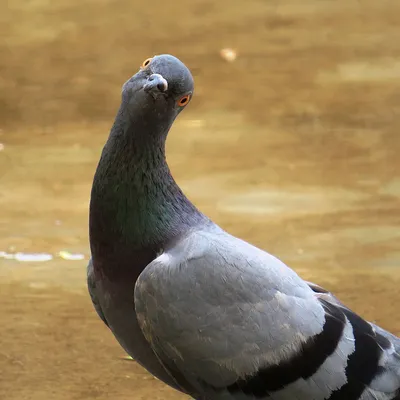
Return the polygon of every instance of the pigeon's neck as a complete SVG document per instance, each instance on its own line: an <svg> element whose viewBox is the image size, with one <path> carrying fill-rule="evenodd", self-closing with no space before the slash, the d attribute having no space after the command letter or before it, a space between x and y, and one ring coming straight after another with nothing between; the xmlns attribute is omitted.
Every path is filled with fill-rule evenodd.
<svg viewBox="0 0 400 400"><path fill-rule="evenodd" d="M105 146L95 176L91 195L90 212L90 238L93 261L95 266L107 273L118 268L123 270L133 269L132 273L137 274L145 267L168 242L188 231L200 223L204 223L206 219L184 195L172 177L165 158L165 140L170 124L165 125L163 134L154 135L149 126L144 127L139 123L126 125L119 123L117 119Z"/></svg>

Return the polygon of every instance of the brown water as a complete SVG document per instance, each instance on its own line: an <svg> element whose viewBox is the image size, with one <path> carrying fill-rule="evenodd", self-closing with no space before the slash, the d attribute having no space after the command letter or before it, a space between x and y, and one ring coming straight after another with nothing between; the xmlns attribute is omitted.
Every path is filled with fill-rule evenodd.
<svg viewBox="0 0 400 400"><path fill-rule="evenodd" d="M248 1L245 8L242 1L176 1L167 4L159 0L145 6L143 2L111 1L12 1L0 3L0 144L0 307L0 397L8 400L155 399L184 399L147 374L135 362L124 360L124 353L93 310L85 286L85 269L88 256L87 217L91 179L119 101L121 85L149 55L164 52L175 54L187 63L193 71L196 83L195 98L173 127L168 144L168 158L175 177L192 200L225 229L279 256L305 278L331 289L363 316L400 335L400 318L397 304L400 300L400 35L400 3L396 0L322 0ZM223 47L235 47L238 57L230 64L218 55Z"/></svg>

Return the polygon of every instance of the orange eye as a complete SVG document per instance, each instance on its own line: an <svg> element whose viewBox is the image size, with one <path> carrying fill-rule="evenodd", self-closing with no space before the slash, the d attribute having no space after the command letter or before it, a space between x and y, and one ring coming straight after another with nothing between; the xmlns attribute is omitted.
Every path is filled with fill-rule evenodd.
<svg viewBox="0 0 400 400"><path fill-rule="evenodd" d="M153 58L149 58L147 59L142 63L141 68L146 68L150 63L152 59Z"/></svg>
<svg viewBox="0 0 400 400"><path fill-rule="evenodd" d="M191 96L190 95L186 95L182 97L177 101L178 106L182 106L181 107L186 105L189 101Z"/></svg>

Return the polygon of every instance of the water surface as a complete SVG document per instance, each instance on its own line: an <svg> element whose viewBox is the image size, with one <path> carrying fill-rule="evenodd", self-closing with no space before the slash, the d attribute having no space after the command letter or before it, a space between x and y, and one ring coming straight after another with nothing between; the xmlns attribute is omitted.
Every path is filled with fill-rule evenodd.
<svg viewBox="0 0 400 400"><path fill-rule="evenodd" d="M174 176L194 203L225 229L273 253L294 268L301 276L329 288L361 315L400 335L398 304L400 300L400 145L399 16L400 6L396 1L288 1L282 6L275 2L250 1L244 10L240 2L176 1L165 14L152 11L164 3L156 0L149 9L133 2L104 0L99 2L24 2L12 0L6 10L0 9L6 43L0 46L0 104L0 189L0 299L1 305L0 396L9 400L158 399L184 399L150 376L133 361L122 359L125 355L93 310L85 288L85 269L88 256L88 202L93 174L119 102L120 86L149 55L166 51L178 55L192 68L197 84L193 102L177 121L168 140L168 159ZM221 47L235 47L238 58L230 64L218 56Z"/></svg>

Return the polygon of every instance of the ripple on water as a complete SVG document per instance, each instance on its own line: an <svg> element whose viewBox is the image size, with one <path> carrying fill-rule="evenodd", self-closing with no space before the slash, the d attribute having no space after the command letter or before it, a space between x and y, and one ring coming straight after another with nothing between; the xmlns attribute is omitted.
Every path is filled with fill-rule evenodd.
<svg viewBox="0 0 400 400"><path fill-rule="evenodd" d="M393 179L386 184L381 187L380 192L380 193L390 195L397 197L400 197L400 179Z"/></svg>
<svg viewBox="0 0 400 400"><path fill-rule="evenodd" d="M317 78L317 82L327 82L341 80L339 81L358 82L385 81L398 80L400 77L400 61L396 59L389 59L373 62L352 62L340 64L335 71L326 72L326 71L320 73Z"/></svg>
<svg viewBox="0 0 400 400"><path fill-rule="evenodd" d="M356 191L349 191L342 189L330 189L324 188L324 190L312 189L307 189L300 191L288 191L284 190L280 191L274 190L253 191L245 193L234 194L223 199L218 203L218 208L223 211L228 212L246 214L261 214L272 215L282 214L286 215L297 214L308 214L331 213L348 210L357 209L359 202L367 197L367 195Z"/></svg>
<svg viewBox="0 0 400 400"><path fill-rule="evenodd" d="M307 249L307 254L316 257L323 257L329 254L326 249L330 249L332 259L338 258L350 262L358 268L385 268L399 267L400 252L398 250L398 244L400 237L400 232L397 226L393 225L377 225L365 224L365 225L354 227L348 227L344 226L332 228L328 226L325 231L312 234L304 235L302 239L302 246Z"/></svg>

